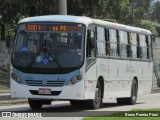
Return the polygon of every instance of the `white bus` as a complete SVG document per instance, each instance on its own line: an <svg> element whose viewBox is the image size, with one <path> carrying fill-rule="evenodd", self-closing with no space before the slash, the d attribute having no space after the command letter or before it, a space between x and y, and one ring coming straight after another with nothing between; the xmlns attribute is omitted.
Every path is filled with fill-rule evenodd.
<svg viewBox="0 0 160 120"><path fill-rule="evenodd" d="M144 94L151 93L153 61L152 62L151 31L135 27L94 19L87 17L55 15L51 15L49 16L41 16L26 18L20 21L17 26L15 39L11 59L11 94L13 98L27 98L31 109L41 109L43 104L51 104L51 100L69 100L72 105L76 105L83 104L92 109L96 109L102 106L104 99L112 98L116 98L118 104L136 104L137 96Z"/></svg>

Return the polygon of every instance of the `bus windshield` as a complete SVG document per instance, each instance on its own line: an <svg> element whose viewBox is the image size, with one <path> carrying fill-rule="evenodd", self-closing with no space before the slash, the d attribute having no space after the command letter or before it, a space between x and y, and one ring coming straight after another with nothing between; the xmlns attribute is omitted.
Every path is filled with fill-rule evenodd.
<svg viewBox="0 0 160 120"><path fill-rule="evenodd" d="M27 23L23 24L20 24L17 29L17 34L15 38L14 47L12 57L12 64L15 68L24 72L37 73L65 73L70 72L81 67L83 65L84 59L84 42L85 26L81 24L71 23Z"/></svg>

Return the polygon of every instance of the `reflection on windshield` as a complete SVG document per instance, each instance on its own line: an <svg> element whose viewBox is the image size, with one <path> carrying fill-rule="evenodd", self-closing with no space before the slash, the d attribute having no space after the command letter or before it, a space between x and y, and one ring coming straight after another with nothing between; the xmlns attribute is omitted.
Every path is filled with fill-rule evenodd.
<svg viewBox="0 0 160 120"><path fill-rule="evenodd" d="M57 68L61 69L66 68L72 68L79 67L82 65L83 61L83 39L84 33L83 31L69 32L59 32L39 31L29 32L25 30L25 24L21 24L19 27L15 42L12 59L14 66L24 67L28 69L32 69L37 68L35 69L41 68L46 69L50 68L51 69Z"/></svg>

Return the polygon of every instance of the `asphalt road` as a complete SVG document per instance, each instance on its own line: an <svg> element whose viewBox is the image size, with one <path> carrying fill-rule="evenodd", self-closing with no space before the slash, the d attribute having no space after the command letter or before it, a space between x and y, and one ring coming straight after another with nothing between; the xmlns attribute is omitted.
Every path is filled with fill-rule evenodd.
<svg viewBox="0 0 160 120"><path fill-rule="evenodd" d="M42 106L44 107L40 110L36 111L31 110L28 105L28 104L19 105L5 106L0 106L0 111L4 112L8 111L17 112L27 112L44 113L45 116L49 116L52 117L52 120L64 120L65 117L65 120L79 120L83 118L85 116L92 116L109 114L114 112L121 111L128 111L132 109L143 109L156 108L160 108L160 93L153 93L155 94L151 94L139 97L136 105L122 105L124 106L117 105L116 101L115 99L111 99L106 101L103 102L105 102L103 107L97 110L85 110L87 109L86 107L78 106L71 106L68 101L66 101L52 102L52 105L48 106ZM48 118L46 119L51 119L49 118Z"/></svg>

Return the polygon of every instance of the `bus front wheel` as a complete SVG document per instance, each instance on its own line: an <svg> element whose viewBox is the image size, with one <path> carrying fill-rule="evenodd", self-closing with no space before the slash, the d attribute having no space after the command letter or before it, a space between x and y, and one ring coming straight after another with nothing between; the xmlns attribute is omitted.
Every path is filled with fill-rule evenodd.
<svg viewBox="0 0 160 120"><path fill-rule="evenodd" d="M36 109L41 109L43 104L43 101L39 100L34 100L29 98L28 101L30 108L33 109L38 110Z"/></svg>
<svg viewBox="0 0 160 120"><path fill-rule="evenodd" d="M97 109L101 106L102 102L102 91L101 86L99 81L98 80L96 89L95 94L95 99L93 100L89 100L88 99L87 104L90 109Z"/></svg>

